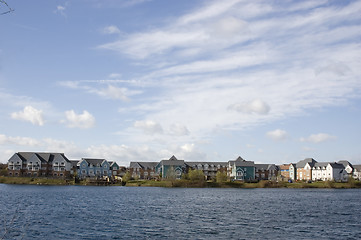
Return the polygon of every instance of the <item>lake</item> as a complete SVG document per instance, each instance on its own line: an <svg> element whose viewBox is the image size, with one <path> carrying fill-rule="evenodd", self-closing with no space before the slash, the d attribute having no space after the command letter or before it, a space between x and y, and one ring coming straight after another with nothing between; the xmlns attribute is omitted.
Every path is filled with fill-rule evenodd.
<svg viewBox="0 0 361 240"><path fill-rule="evenodd" d="M114 186L107 187L85 186L41 186L0 184L0 239L60 239L275 239L361 239L361 189L220 189L210 188L195 189L173 188L122 187Z"/></svg>

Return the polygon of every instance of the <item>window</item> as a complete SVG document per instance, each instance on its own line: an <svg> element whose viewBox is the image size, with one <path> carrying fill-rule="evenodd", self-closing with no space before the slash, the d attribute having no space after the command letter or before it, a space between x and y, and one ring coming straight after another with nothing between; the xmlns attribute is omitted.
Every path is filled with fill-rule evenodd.
<svg viewBox="0 0 361 240"><path fill-rule="evenodd" d="M104 175L108 175L108 173L105 169L104 171Z"/></svg>

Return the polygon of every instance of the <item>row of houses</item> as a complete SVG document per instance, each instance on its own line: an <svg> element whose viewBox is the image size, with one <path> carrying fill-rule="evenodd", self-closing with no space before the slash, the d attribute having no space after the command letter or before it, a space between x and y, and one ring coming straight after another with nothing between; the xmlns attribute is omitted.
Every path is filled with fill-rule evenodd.
<svg viewBox="0 0 361 240"><path fill-rule="evenodd" d="M240 157L234 160L230 160L227 162L189 162L182 160L178 160L174 155L170 159L157 162L130 162L129 172L133 178L144 179L167 178L171 177L179 179L190 170L202 170L207 180L214 179L219 171L225 172L230 180L252 181L267 180L288 180L295 181L299 180L310 181L347 181L350 176L361 181L361 165L353 165L349 162L344 160L337 162L318 162L312 158L307 158L296 163L285 164L278 166L274 164L257 164L252 161L247 161Z"/></svg>
<svg viewBox="0 0 361 240"><path fill-rule="evenodd" d="M8 175L11 176L45 177L65 177L76 176L79 178L114 178L124 173L125 168L120 166L115 162L108 161L105 159L83 158L79 160L69 160L64 153L54 153L32 152L17 152L8 161Z"/></svg>
<svg viewBox="0 0 361 240"><path fill-rule="evenodd" d="M296 163L284 164L280 166L280 176L285 179L295 180L316 181L347 181L349 177L353 177L354 179L361 180L361 165L352 165L349 161L343 160L336 162L318 162L312 158L307 158L303 160Z"/></svg>
<svg viewBox="0 0 361 240"><path fill-rule="evenodd" d="M350 176L361 181L361 165L352 165L349 161L329 162L318 162L312 158L307 158L296 163L285 164L278 166L274 164L257 164L252 161L247 161L240 157L234 160L230 160L226 162L207 162L179 160L175 156L156 162L130 162L129 168L121 167L114 161L109 161L105 159L85 158L78 160L70 160L62 153L22 152L17 152L8 161L8 176L51 177L68 177L75 174L78 178L114 178L123 176L127 171L134 179L165 179L169 178L180 179L191 170L201 170L207 180L215 179L218 172L224 172L230 180L250 181L267 180L294 180L316 181L320 180L341 181L347 181Z"/></svg>

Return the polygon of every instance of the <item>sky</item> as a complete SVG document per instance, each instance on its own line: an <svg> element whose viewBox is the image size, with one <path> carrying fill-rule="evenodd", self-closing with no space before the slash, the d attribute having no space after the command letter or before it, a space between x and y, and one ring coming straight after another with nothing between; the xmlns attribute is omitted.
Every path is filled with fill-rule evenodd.
<svg viewBox="0 0 361 240"><path fill-rule="evenodd" d="M249 161L273 164L294 163L308 157L324 162L347 160L354 164L361 164L361 1L306 0L302 1L244 0L212 1L208 0L38 0L6 0L12 12L0 15L0 162L4 163L16 152L30 151L43 152L63 152L70 160L84 157L103 158L128 167L130 161L159 161L174 156L187 161L224 161L233 160L240 156ZM10 10L0 3L0 14Z"/></svg>

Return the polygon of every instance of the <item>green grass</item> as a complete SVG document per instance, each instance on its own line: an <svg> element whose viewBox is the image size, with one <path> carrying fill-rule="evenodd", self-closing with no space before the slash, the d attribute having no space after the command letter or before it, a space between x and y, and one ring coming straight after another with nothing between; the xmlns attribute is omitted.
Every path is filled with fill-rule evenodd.
<svg viewBox="0 0 361 240"><path fill-rule="evenodd" d="M209 181L208 182L204 181L177 180L165 180L161 181L147 180L131 180L126 183L125 186L131 186L154 187L171 187L194 188L361 188L361 181L352 181L344 183L339 182L327 181L322 181L309 183L301 181L292 183L286 182L267 181L265 180L253 183L241 182L238 181L230 182L229 181L220 183Z"/></svg>
<svg viewBox="0 0 361 240"><path fill-rule="evenodd" d="M9 184L22 184L41 185L66 185L73 184L74 182L70 180L53 178L40 178L20 177L7 177L1 176L0 179L0 183Z"/></svg>

